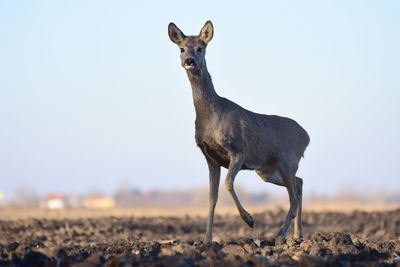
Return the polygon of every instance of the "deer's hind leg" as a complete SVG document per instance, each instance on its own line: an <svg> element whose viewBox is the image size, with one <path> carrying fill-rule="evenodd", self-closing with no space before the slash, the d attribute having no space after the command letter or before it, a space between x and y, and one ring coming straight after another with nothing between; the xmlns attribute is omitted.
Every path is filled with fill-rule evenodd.
<svg viewBox="0 0 400 267"><path fill-rule="evenodd" d="M299 206L300 199L297 188L296 189L295 175L294 175L297 170L297 164L296 168L292 168L289 164L282 163L279 167L279 171L282 176L283 181L286 187L289 197L290 205L289 210L286 217L284 222L279 232L278 231L277 243L284 244L286 236L287 231L291 223L296 216L297 210Z"/></svg>
<svg viewBox="0 0 400 267"><path fill-rule="evenodd" d="M301 219L302 213L302 196L303 180L300 178L296 176L295 179L295 183L299 198L299 201L296 213L296 216L294 220L294 231L293 238L297 240L301 240L302 238L302 223Z"/></svg>
<svg viewBox="0 0 400 267"><path fill-rule="evenodd" d="M277 170L270 172L259 170L255 172L266 182L269 182L277 185L286 187L289 195L290 205L289 211L283 224L277 235L278 239L280 239L279 243L284 243L287 231L293 218L295 218L294 223L294 233L293 237L296 239L300 239L302 235L301 221L301 217L302 187L302 179L297 177L293 179L291 175L286 170L282 170L285 176L281 174L281 171Z"/></svg>

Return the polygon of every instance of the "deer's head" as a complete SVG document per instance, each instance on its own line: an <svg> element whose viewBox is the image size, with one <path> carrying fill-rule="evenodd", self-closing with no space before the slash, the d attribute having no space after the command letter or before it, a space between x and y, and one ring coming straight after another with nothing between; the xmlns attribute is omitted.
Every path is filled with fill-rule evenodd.
<svg viewBox="0 0 400 267"><path fill-rule="evenodd" d="M211 41L214 32L213 27L211 21L207 21L201 30L199 35L195 36L185 36L181 30L173 23L170 23L168 27L168 33L171 41L178 45L180 49L181 65L188 71L194 72L201 69L205 63L205 53L207 44Z"/></svg>

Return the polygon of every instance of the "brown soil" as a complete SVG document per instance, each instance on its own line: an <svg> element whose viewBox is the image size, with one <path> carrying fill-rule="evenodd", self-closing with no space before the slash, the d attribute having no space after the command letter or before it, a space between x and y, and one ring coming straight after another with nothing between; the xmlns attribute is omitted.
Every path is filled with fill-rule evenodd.
<svg viewBox="0 0 400 267"><path fill-rule="evenodd" d="M400 208L399 210L366 212L358 211L344 213L338 212L304 212L303 219L304 241L298 242L288 238L286 245L274 245L274 237L286 214L286 210L272 210L252 215L256 222L255 230L250 228L236 215L228 214L216 216L214 228L214 244L205 246L202 242L207 219L203 216L146 217L122 216L70 218L61 219L49 218L31 218L7 220L0 220L0 266L68 266L76 264L83 266L277 266L281 265L298 266L400 266ZM289 230L288 237L292 234Z"/></svg>

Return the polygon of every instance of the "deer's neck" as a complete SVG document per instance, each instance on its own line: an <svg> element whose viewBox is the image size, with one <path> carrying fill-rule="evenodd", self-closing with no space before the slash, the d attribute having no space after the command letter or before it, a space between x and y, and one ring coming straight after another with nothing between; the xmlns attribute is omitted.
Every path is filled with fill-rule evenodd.
<svg viewBox="0 0 400 267"><path fill-rule="evenodd" d="M200 71L194 72L187 71L188 77L191 84L194 104L196 112L196 117L199 119L205 118L209 118L211 114L217 110L219 97L215 91L210 75L205 64L204 63L204 66Z"/></svg>

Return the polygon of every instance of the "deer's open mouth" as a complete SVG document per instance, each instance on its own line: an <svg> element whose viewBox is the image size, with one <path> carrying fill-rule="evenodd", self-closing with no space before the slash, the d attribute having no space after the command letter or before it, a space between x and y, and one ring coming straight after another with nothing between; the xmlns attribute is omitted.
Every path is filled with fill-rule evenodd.
<svg viewBox="0 0 400 267"><path fill-rule="evenodd" d="M189 62L191 63L186 63L185 62L184 67L186 70L190 70L195 68L195 63L193 62Z"/></svg>
<svg viewBox="0 0 400 267"><path fill-rule="evenodd" d="M191 70L195 68L196 64L194 58L188 57L190 58L186 58L183 63L184 63L183 66L186 70Z"/></svg>

